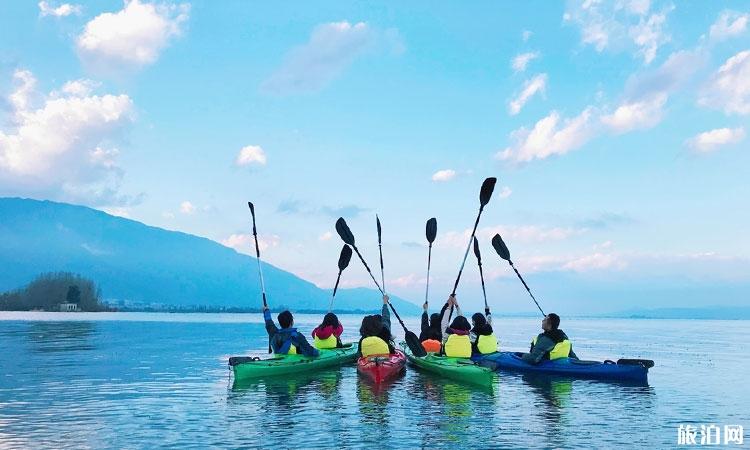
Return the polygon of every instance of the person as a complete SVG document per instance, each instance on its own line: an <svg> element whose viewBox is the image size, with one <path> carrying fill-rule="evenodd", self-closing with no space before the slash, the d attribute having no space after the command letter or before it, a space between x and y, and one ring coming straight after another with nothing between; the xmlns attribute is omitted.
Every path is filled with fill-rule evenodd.
<svg viewBox="0 0 750 450"><path fill-rule="evenodd" d="M470 334L470 339L472 347L472 354L486 354L493 353L498 351L498 342L492 327L492 318L487 307L484 314L477 312L472 317L472 328Z"/></svg>
<svg viewBox="0 0 750 450"><path fill-rule="evenodd" d="M443 310L441 320L441 329L444 329L442 345L442 352L445 356L469 358L472 354L472 348L469 336L471 327L468 321L462 314L459 306L454 295L451 295L448 300ZM448 318L445 314L445 310L450 306L454 306L456 310L457 315L448 327Z"/></svg>
<svg viewBox="0 0 750 450"><path fill-rule="evenodd" d="M551 313L546 315L542 321L542 328L544 331L534 338L531 344L530 352L522 354L522 359L528 363L535 364L547 359L552 360L568 357L575 359L579 359L572 349L572 345L568 337L559 327L560 322L560 318L556 313Z"/></svg>
<svg viewBox="0 0 750 450"><path fill-rule="evenodd" d="M443 307L442 313L434 313L428 318L427 307L428 309L428 304L426 301L423 305L423 312L421 318L421 330L419 339L424 349L428 352L439 353L441 348L442 338L442 331L440 325L441 319L441 315L447 307L447 303Z"/></svg>
<svg viewBox="0 0 750 450"><path fill-rule="evenodd" d="M269 309L265 305L263 312L266 330L269 336L269 342L274 353L278 355L289 354L301 354L307 356L315 357L319 356L319 351L310 345L303 334L299 333L293 326L294 322L292 313L286 310L278 314L277 319L281 328L277 328L272 319Z"/></svg>
<svg viewBox="0 0 750 450"><path fill-rule="evenodd" d="M360 330L361 337L359 342L358 349L359 354L363 357L379 354L391 354L395 353L395 347L391 333L390 312L388 308L389 297L384 294L381 314L369 315L363 318Z"/></svg>
<svg viewBox="0 0 750 450"><path fill-rule="evenodd" d="M326 349L339 348L343 346L340 337L343 332L343 327L336 314L330 312L325 315L321 324L312 331L313 345L318 349Z"/></svg>

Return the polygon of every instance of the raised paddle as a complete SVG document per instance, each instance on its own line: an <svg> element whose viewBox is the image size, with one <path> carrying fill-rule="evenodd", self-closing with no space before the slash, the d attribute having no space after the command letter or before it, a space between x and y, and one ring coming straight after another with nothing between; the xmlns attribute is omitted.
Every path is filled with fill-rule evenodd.
<svg viewBox="0 0 750 450"><path fill-rule="evenodd" d="M437 223L436 218L430 218L426 223L426 236L428 243L428 256L427 275L426 284L425 301L425 305L429 304L428 303L429 283L430 274L431 252L432 245L436 237L437 229Z"/></svg>
<svg viewBox="0 0 750 450"><path fill-rule="evenodd" d="M492 239L492 244L499 256L503 259L507 261L513 269L520 280L523 284L527 291L538 308L542 314L546 316L546 315L535 298L530 289L524 280L521 275L515 267L510 257L510 253L506 245L499 234L496 234Z"/></svg>
<svg viewBox="0 0 750 450"><path fill-rule="evenodd" d="M490 310L488 306L485 288L485 282L484 284L481 256L478 241L476 237L474 237L473 246L474 253L477 259L480 275L481 282L483 293L485 308L485 314L488 315Z"/></svg>
<svg viewBox="0 0 750 450"><path fill-rule="evenodd" d="M337 232L343 241L351 247L357 255L380 292L385 296L385 293L373 275L370 269L355 244L354 236L343 218L339 218L336 223L335 227ZM401 325L405 333L405 340L412 353L416 356L421 357L426 356L427 353L422 346L418 338L413 332L409 331L391 303L388 302L389 306Z"/></svg>
<svg viewBox="0 0 750 450"><path fill-rule="evenodd" d="M461 266L452 291L451 297L455 296L456 292L467 257L473 241L484 206L489 202L497 180L495 177L490 177L485 179L481 187L479 196L480 202L480 206L478 214L475 221L471 236L464 255ZM449 314L449 323L452 316L453 310L453 306L451 306L451 310Z"/></svg>
<svg viewBox="0 0 750 450"><path fill-rule="evenodd" d="M381 276L382 289L385 291L384 273L384 269L382 249L382 233L381 224L378 216L376 214L376 221L378 240L379 254L380 258Z"/></svg>
<svg viewBox="0 0 750 450"><path fill-rule="evenodd" d="M267 303L262 270L261 264L259 247L256 226L256 221L255 217L254 206L252 202L248 202L249 210L250 208L252 218L253 226L253 234L255 243L256 255L256 259L258 266L258 270L260 279L262 294L263 307L266 308L268 307ZM269 337L269 343L268 352L271 353L272 351Z"/></svg>
<svg viewBox="0 0 750 450"><path fill-rule="evenodd" d="M333 302L336 294L342 272L349 265L352 254L352 250L349 246L345 244L342 248L340 254L338 262L338 267L339 269L336 282L333 291L329 306L328 312L332 311Z"/></svg>

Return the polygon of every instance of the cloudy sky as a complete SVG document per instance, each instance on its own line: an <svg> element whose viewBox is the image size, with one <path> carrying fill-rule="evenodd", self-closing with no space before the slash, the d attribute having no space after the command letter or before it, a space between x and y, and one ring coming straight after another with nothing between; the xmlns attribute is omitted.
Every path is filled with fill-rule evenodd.
<svg viewBox="0 0 750 450"><path fill-rule="evenodd" d="M423 295L426 265L424 223L430 216L438 219L431 287L435 304L449 293L478 207L478 188L487 175L500 178L479 230L490 302L495 310L530 311L533 306L507 266L494 255L488 241L499 231L541 302L561 311L626 309L630 307L746 304L750 294L750 155L747 134L750 130L750 9L744 1L678 2L641 0L477 3L431 2L348 4L337 3L100 1L81 3L3 2L0 11L0 194L78 203L153 225L204 236L246 253L250 250L248 199L256 203L264 259L324 287L333 285L340 242L332 226L338 216L346 217L372 267L376 265L375 213L383 222L387 287L418 303ZM458 295L473 308L482 303L475 260L470 259ZM360 264L352 264L342 282L347 286L369 285Z"/></svg>

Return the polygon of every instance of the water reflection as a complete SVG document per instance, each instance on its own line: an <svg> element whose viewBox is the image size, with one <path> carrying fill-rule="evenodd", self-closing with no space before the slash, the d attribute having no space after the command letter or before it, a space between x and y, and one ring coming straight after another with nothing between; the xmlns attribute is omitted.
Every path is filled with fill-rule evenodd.
<svg viewBox="0 0 750 450"><path fill-rule="evenodd" d="M26 334L28 340L31 344L31 351L45 353L63 352L85 350L92 350L96 349L96 340L98 335L97 322L30 322Z"/></svg>

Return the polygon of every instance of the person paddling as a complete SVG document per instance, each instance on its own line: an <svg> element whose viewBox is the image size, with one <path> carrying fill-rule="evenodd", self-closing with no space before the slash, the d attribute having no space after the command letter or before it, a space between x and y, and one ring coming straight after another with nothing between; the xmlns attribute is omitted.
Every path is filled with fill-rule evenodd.
<svg viewBox="0 0 750 450"><path fill-rule="evenodd" d="M433 313L428 317L427 309L429 304L426 301L423 305L423 312L421 318L421 330L419 339L426 351L436 353L440 352L442 341L441 316L448 306L447 302L443 307L441 313Z"/></svg>
<svg viewBox="0 0 750 450"><path fill-rule="evenodd" d="M307 356L315 357L319 356L319 351L311 346L303 335L296 330L293 326L294 322L292 313L286 310L278 314L277 319L281 328L277 328L272 319L268 307L264 305L263 312L266 330L268 334L271 347L274 353L278 355L285 354L301 354Z"/></svg>
<svg viewBox="0 0 750 450"><path fill-rule="evenodd" d="M339 348L343 346L340 337L343 332L343 326L340 322L336 314L330 312L325 315L321 324L312 331L313 345L318 349L326 349Z"/></svg>
<svg viewBox="0 0 750 450"><path fill-rule="evenodd" d="M528 363L533 364L537 364L544 360L553 360L567 357L574 359L578 359L577 355L573 352L572 345L567 335L559 328L560 318L556 313L548 313L542 321L542 329L545 331L534 338L531 344L530 353L524 353L521 358Z"/></svg>
<svg viewBox="0 0 750 450"><path fill-rule="evenodd" d="M492 318L487 308L484 315L478 312L472 316L472 328L470 334L470 339L472 347L472 354L486 354L493 353L498 351L498 341L493 331L492 324Z"/></svg>
<svg viewBox="0 0 750 450"><path fill-rule="evenodd" d="M444 329L442 352L445 356L452 357L456 357L471 358L472 350L471 342L469 337L471 326L468 321L462 314L455 295L451 295L448 300L441 316L441 329ZM455 308L457 315L448 326L448 319L445 315L445 310L449 307Z"/></svg>
<svg viewBox="0 0 750 450"><path fill-rule="evenodd" d="M358 346L359 350L359 354L363 357L380 354L391 354L395 353L395 347L391 333L390 312L388 308L389 297L383 294L383 304L381 314L369 315L363 318L360 330L361 339Z"/></svg>

